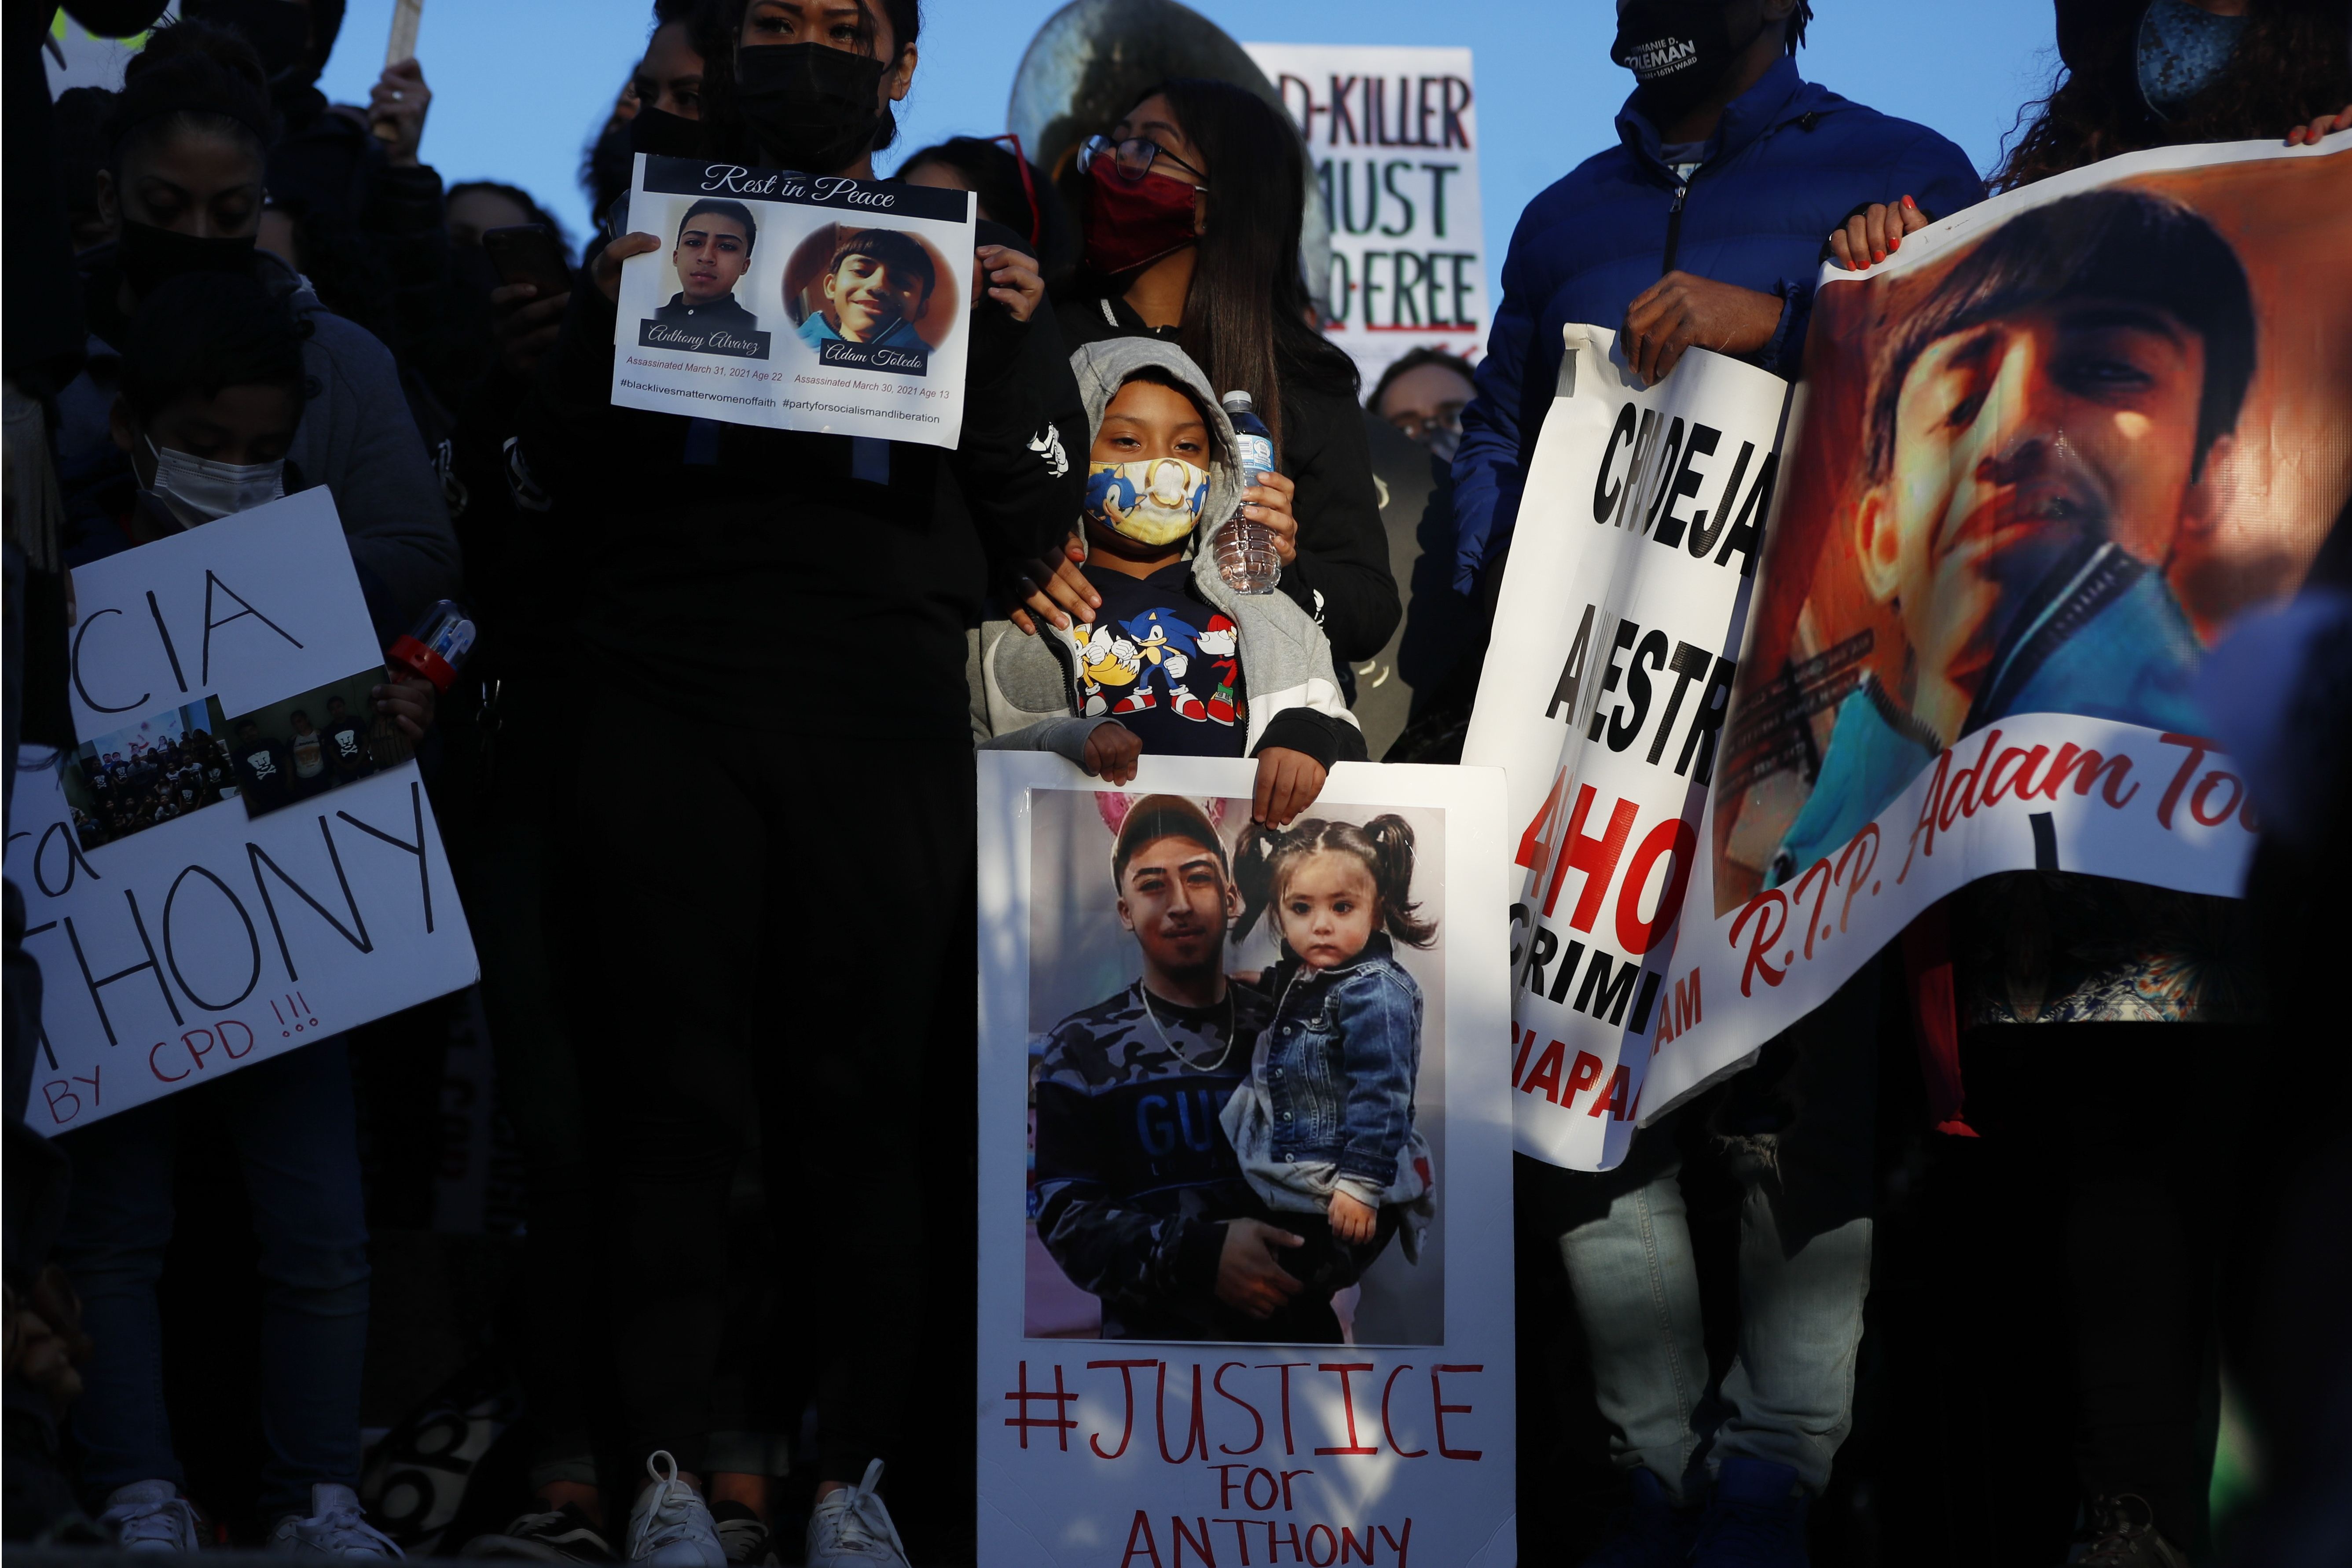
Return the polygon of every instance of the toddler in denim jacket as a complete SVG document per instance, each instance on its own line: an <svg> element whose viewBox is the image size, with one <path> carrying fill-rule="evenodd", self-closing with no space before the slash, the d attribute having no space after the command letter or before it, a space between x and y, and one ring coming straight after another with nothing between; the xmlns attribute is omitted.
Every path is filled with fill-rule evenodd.
<svg viewBox="0 0 2352 1568"><path fill-rule="evenodd" d="M1435 941L1435 921L1419 919L1410 895L1414 847L1412 829L1402 817L1387 814L1361 826L1311 818L1286 832L1254 826L1244 839L1234 871L1245 905L1233 939L1239 942L1270 905L1283 956L1265 978L1276 1002L1275 1016L1257 1039L1248 1079L1226 1102L1222 1120L1249 1185L1277 1215L1325 1215L1345 1279L1325 1283L1349 1284L1402 1227L1408 1258L1418 1256L1418 1228L1402 1223L1408 1213L1426 1219L1433 1177L1429 1146L1413 1123L1423 1004L1419 986L1394 958L1392 941L1425 949Z"/></svg>

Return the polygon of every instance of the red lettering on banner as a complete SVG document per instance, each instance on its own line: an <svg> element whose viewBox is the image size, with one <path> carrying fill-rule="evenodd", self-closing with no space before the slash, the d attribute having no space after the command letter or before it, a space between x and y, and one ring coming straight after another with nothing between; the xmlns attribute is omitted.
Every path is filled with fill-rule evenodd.
<svg viewBox="0 0 2352 1568"><path fill-rule="evenodd" d="M1590 784L1582 785L1553 871L1542 912L1549 919L1554 912L1569 870L1583 871L1586 879L1569 920L1572 929L1591 932L1638 814L1637 805L1622 798L1613 805L1609 825L1601 837L1589 837L1582 831L1597 791Z"/></svg>
<svg viewBox="0 0 2352 1568"><path fill-rule="evenodd" d="M1931 858L1937 826L1938 804L1946 784L1951 754L1948 749L1937 755L1933 774L1920 814L1914 826L1904 867L1897 878L1898 885L1906 880L1914 856L1923 852ZM1776 976L1771 983L1779 984Z"/></svg>
<svg viewBox="0 0 2352 1568"><path fill-rule="evenodd" d="M1384 1386L1381 1404L1381 1416L1383 1434L1391 1447L1399 1457L1407 1458L1425 1457L1428 1452L1426 1448L1412 1451L1403 1450L1394 1435L1390 1414L1390 1403L1396 1379L1411 1368L1411 1363L1402 1363L1392 1370Z"/></svg>
<svg viewBox="0 0 2352 1568"><path fill-rule="evenodd" d="M2217 742L2189 734L2167 732L2160 736L2161 743L2184 747L2189 753L2161 798L2157 813L2159 826L2171 828L2173 811L2184 790L2209 752L2221 750Z"/></svg>
<svg viewBox="0 0 2352 1568"><path fill-rule="evenodd" d="M1117 1449L1107 1452L1099 1447L1099 1433L1089 1434L1088 1446L1098 1458L1114 1460L1123 1455L1130 1440L1135 1414L1135 1404L1132 1384L1132 1373L1134 1369L1156 1367L1160 1364L1155 1359L1091 1361L1087 1363L1088 1370L1115 1368L1120 1371L1125 1399L1125 1413L1121 1437Z"/></svg>
<svg viewBox="0 0 2352 1568"><path fill-rule="evenodd" d="M1196 1449L1203 1459L1208 1452L1204 1425L1204 1411L1202 1404L1201 1370L1198 1362L1192 1364L1192 1382L1190 1404L1191 1416L1186 1436L1186 1447L1181 1455L1169 1456L1165 1432L1165 1395L1167 1363L1161 1362L1158 1372L1155 1415L1160 1449L1164 1461L1174 1465L1191 1459Z"/></svg>
<svg viewBox="0 0 2352 1568"><path fill-rule="evenodd" d="M1767 889L1752 898L1737 917L1729 933L1729 942L1736 951L1751 918L1756 921L1756 931L1743 967L1740 986L1743 996L1750 995L1753 976L1760 973L1768 984L1777 987L1785 976L1785 970L1772 966L1766 955L1786 931L1790 906L1786 895L1775 889Z"/></svg>
<svg viewBox="0 0 2352 1568"><path fill-rule="evenodd" d="M1516 1049L1511 1074L1512 1087L1516 1089L1520 1088L1528 1057L1538 1036L1537 1031L1530 1027L1522 1035L1515 1022L1512 1026Z"/></svg>
<svg viewBox="0 0 2352 1568"><path fill-rule="evenodd" d="M1988 776L1982 798L1987 806L1997 805L2011 783L2017 784L2021 798L2032 793L2032 786L2029 781L2032 772L2048 754L2047 747L2034 746L2030 752L2016 747L2005 749L1995 761ZM2022 763L2011 779L2002 778L2002 767L2013 762Z"/></svg>
<svg viewBox="0 0 2352 1568"><path fill-rule="evenodd" d="M1518 866L1533 869L1549 851L1549 842L1538 835L1550 819L1559 804L1560 793L1566 782L1567 772L1563 769L1557 773L1552 787L1542 805L1523 832L1516 861Z"/></svg>
<svg viewBox="0 0 2352 1568"><path fill-rule="evenodd" d="M1974 765L1961 769L1952 775L1938 817L1940 830L1948 832L1957 817L1962 816L1972 816L1976 808L1976 796L1987 762L2001 733L1998 729L1990 730Z"/></svg>
<svg viewBox="0 0 2352 1568"><path fill-rule="evenodd" d="M1254 1441L1249 1447L1237 1450L1220 1443L1219 1451L1236 1456L1252 1454L1264 1443L1265 1429L1262 1416L1255 1406L1224 1388L1222 1380L1226 1372L1236 1367L1246 1369L1247 1363L1227 1363L1220 1366L1211 1382L1213 1391L1251 1415L1255 1427Z"/></svg>
<svg viewBox="0 0 2352 1568"><path fill-rule="evenodd" d="M1621 1064L1615 1069L1609 1092L1605 1096L1596 1095L1587 1113L1591 1117L1598 1117L1606 1112L1614 1120L1624 1121L1630 1095L1630 1068Z"/></svg>
<svg viewBox="0 0 2352 1568"><path fill-rule="evenodd" d="M2206 774L2191 795L2189 805L2191 816L2201 826L2214 826L2226 823L2244 798L2245 791L2236 775L2215 770ZM2228 802L2215 814L2209 816L2205 808L2215 785L2227 783L2231 792Z"/></svg>
<svg viewBox="0 0 2352 1568"><path fill-rule="evenodd" d="M1381 1535L1388 1541L1391 1551L1395 1553L1397 1568L1406 1568L1410 1536L1412 1521L1408 1517L1403 1522L1403 1531L1402 1536L1392 1535L1385 1525L1377 1527Z"/></svg>
<svg viewBox="0 0 2352 1568"><path fill-rule="evenodd" d="M1452 1448L1447 1446L1443 1418L1445 1414L1472 1414L1474 1407L1468 1405L1450 1405L1444 1403L1440 1377L1445 1373L1462 1374L1484 1372L1483 1363L1461 1365L1438 1365L1433 1367L1431 1374L1438 1447L1441 1457L1454 1459L1475 1461L1482 1458L1483 1450Z"/></svg>
<svg viewBox="0 0 2352 1568"><path fill-rule="evenodd" d="M1340 1546L1339 1562L1343 1564L1356 1560L1369 1565L1374 1562L1372 1552L1376 1539L1372 1527L1365 1527L1360 1543L1352 1531L1344 1525L1339 1528Z"/></svg>
<svg viewBox="0 0 2352 1568"><path fill-rule="evenodd" d="M1578 1093L1590 1089L1598 1081L1603 1069L1603 1064L1598 1057L1589 1052L1580 1050L1576 1055L1570 1076L1555 1102L1572 1110L1574 1098Z"/></svg>
<svg viewBox="0 0 2352 1568"><path fill-rule="evenodd" d="M1147 1513L1139 1508L1135 1514L1121 1567L1125 1568L1139 1556L1147 1556L1154 1568L1162 1568L1161 1560ZM1139 1536L1143 1543L1141 1549L1136 1544Z"/></svg>
<svg viewBox="0 0 2352 1568"><path fill-rule="evenodd" d="M1561 1103L1561 1079L1565 1059L1565 1048L1562 1042L1554 1040L1549 1043L1534 1068L1521 1084L1521 1092L1544 1094L1555 1104Z"/></svg>
<svg viewBox="0 0 2352 1568"><path fill-rule="evenodd" d="M1616 908L1616 932L1620 944L1638 958L1654 948L1674 925L1687 889L1695 858L1696 831L1689 824L1677 817L1660 824L1643 837L1629 863ZM1656 860L1666 854L1673 857L1669 874L1653 917L1645 922L1639 914L1640 900Z"/></svg>
<svg viewBox="0 0 2352 1568"><path fill-rule="evenodd" d="M1244 1505L1256 1511L1271 1511L1281 1497L1279 1480L1270 1469L1253 1468L1245 1479L1244 1487ZM1265 1500L1262 1502L1255 1500L1255 1485L1259 1477L1264 1477L1268 1489Z"/></svg>
<svg viewBox="0 0 2352 1568"><path fill-rule="evenodd" d="M1843 935L1849 928L1852 905L1864 878L1868 877L1874 867L1881 835L1877 825L1873 821L1859 829L1840 856L1836 868L1836 876L1845 882L1846 891L1838 930ZM1870 854L1854 868L1852 877L1847 877L1847 869L1856 854L1866 846ZM1696 970L1693 975L1694 997L1697 982ZM1874 883L1872 890L1874 894L1878 889Z"/></svg>
<svg viewBox="0 0 2352 1568"><path fill-rule="evenodd" d="M1830 888L1834 883L1835 876L1831 861L1825 856L1812 863L1796 883L1791 895L1792 918L1801 913L1807 889L1818 875L1821 879L1820 891L1809 914L1801 914L1805 926L1804 957L1809 960L1812 957L1816 931Z"/></svg>
<svg viewBox="0 0 2352 1568"><path fill-rule="evenodd" d="M1174 1568L1181 1568L1185 1561L1185 1549L1188 1544L1192 1545L1195 1553L1208 1568L1215 1568L1215 1560L1208 1543L1208 1521L1205 1517L1196 1516L1200 1537L1195 1541L1189 1535L1181 1516L1171 1516L1171 1552Z"/></svg>
<svg viewBox="0 0 2352 1568"><path fill-rule="evenodd" d="M1289 1399L1289 1370L1305 1367L1313 1363L1258 1363L1257 1370L1279 1368L1279 1394L1281 1405L1282 1426L1286 1455L1295 1455Z"/></svg>
<svg viewBox="0 0 2352 1568"><path fill-rule="evenodd" d="M1335 1535L1329 1526L1323 1524L1311 1525L1306 1538L1306 1560L1310 1568L1333 1568L1339 1555ZM1322 1538L1325 1549L1322 1555L1316 1555L1316 1542L1318 1532Z"/></svg>
<svg viewBox="0 0 2352 1568"><path fill-rule="evenodd" d="M1342 1400L1347 1427L1347 1444L1343 1447L1318 1447L1313 1450L1316 1455L1373 1455L1378 1453L1378 1447L1362 1445L1356 1430L1356 1419L1353 1403L1351 1377L1354 1373L1375 1370L1375 1363L1318 1363L1318 1370L1339 1373L1342 1385Z"/></svg>
<svg viewBox="0 0 2352 1568"><path fill-rule="evenodd" d="M1005 1425L1018 1428L1020 1447L1026 1450L1031 1428L1055 1429L1061 1451L1067 1451L1069 1432L1078 1424L1066 1414L1067 1405L1077 1397L1066 1390L1062 1366L1057 1361L1054 1367L1054 1391L1049 1394L1043 1391L1032 1392L1028 1386L1026 1360L1020 1362L1017 1390L1005 1393L1004 1399L1015 1402L1020 1415L1005 1419ZM1032 1402L1050 1402L1055 1414L1051 1417L1031 1417L1028 1412Z"/></svg>
<svg viewBox="0 0 2352 1568"><path fill-rule="evenodd" d="M2021 787L2020 797L2029 797L2038 792L2050 800L2055 801L2071 771L2081 770L2074 785L2077 796L2087 796L2103 771L2109 773L2101 795L2110 806L2122 807L2137 794L2137 784L2118 797L2116 787L2123 783L2132 765L2129 757L2119 754L2105 761L2097 750L2083 749L2070 742L2063 744L2052 767L2037 788Z"/></svg>

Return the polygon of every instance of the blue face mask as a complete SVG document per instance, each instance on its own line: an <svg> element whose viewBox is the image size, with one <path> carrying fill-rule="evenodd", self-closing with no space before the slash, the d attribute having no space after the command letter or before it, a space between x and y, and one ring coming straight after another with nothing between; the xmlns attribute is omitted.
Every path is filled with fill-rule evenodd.
<svg viewBox="0 0 2352 1568"><path fill-rule="evenodd" d="M2137 79L2146 102L2159 118L2169 118L2227 71L2248 17L2216 16L2183 0L2152 0L2140 23L2137 50Z"/></svg>

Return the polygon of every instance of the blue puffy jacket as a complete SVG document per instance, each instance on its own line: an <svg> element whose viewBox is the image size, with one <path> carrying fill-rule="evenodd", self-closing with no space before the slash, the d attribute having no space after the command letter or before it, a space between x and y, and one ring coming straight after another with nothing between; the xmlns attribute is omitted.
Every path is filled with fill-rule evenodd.
<svg viewBox="0 0 2352 1568"><path fill-rule="evenodd" d="M1517 225L1503 272L1503 293L1454 463L1455 588L1473 595L1488 564L1499 559L1514 528L1526 473L1553 395L1566 323L1618 327L1631 300L1671 268L1780 297L1785 302L1776 336L1749 360L1792 380L1799 374L1812 291L1826 236L1863 205L1910 196L1933 216L1943 217L1980 199L1982 185L1961 149L1929 129L1880 113L1801 79L1786 56L1723 112L1716 149L1685 187L1660 156L1660 132L1628 101L1616 120L1621 143L1589 159L1531 202Z"/></svg>

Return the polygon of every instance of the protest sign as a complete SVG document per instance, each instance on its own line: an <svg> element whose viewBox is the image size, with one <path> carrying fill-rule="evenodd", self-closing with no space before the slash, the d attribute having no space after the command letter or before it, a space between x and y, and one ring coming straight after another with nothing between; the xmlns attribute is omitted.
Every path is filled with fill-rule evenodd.
<svg viewBox="0 0 2352 1568"><path fill-rule="evenodd" d="M971 195L899 184L638 154L630 195L630 228L659 237L663 247L623 264L612 400L617 405L738 424L953 447L961 437L975 227Z"/></svg>
<svg viewBox="0 0 2352 1568"><path fill-rule="evenodd" d="M1126 1565L1140 1562L1507 1564L1516 1561L1508 1096L1499 1046L1508 1010L1501 782L1490 770L1342 764L1307 816L1344 826L1313 839L1325 852L1265 861L1248 837L1254 763L1146 757L1130 786L1108 791L1051 755L981 752L980 1556L986 1563ZM1324 968L1393 963L1360 979L1397 1006L1349 1008L1278 961L1276 928L1318 953L1307 917L1288 908L1374 843L1410 845L1409 921ZM1341 1114L1352 1146L1396 1148L1364 1242L1346 1242L1330 1173L1276 1125ZM1268 1220L1305 1244L1283 1250L1289 1299L1268 1322L1234 1306L1226 1258L1267 1257L1250 1225ZM1299 1078L1345 1059L1345 1079L1307 1092ZM1397 1116L1374 1134L1367 1102Z"/></svg>
<svg viewBox="0 0 2352 1568"><path fill-rule="evenodd" d="M78 743L46 771L20 773L12 805L5 872L27 900L26 944L44 973L43 1030L25 1118L44 1134L80 1126L473 983L477 971L469 934L415 765L372 741L370 688L386 679L361 587L328 491L314 489L74 570L79 621L70 634L70 699Z"/></svg>
<svg viewBox="0 0 2352 1568"><path fill-rule="evenodd" d="M2347 240L2342 152L2255 143L2169 149L2117 159L1998 198L1925 229L1878 268L1822 274L1793 434L1750 594L1710 597L1678 550L1646 548L1674 526L1679 481L1651 480L1638 539L1593 524L1627 439L1590 395L1597 331L1579 326L1536 458L1502 598L1496 648L1549 649L1584 628L1577 599L1597 605L1585 658L1559 659L1557 763L1537 770L1525 653L1489 668L1465 759L1505 762L1526 879L1516 916L1515 1096L1519 1147L1559 1164L1603 1168L1622 1158L1632 1130L1722 1075L1829 995L1923 910L1981 877L2015 870L2113 879L2200 895L2236 892L2256 826L2245 789L2188 695L2201 654L2246 610L2294 590L2352 492L2352 286L2333 261ZM2124 982L2120 1016L2174 1017L2200 1005L2195 965ZM1725 444L1686 503L1722 527L1724 502L1705 506ZM1699 699L1676 738L1661 738L1678 691ZM1644 615L1649 576L1680 584ZM1546 553L1551 536L1582 531L1583 542ZM1652 397L1704 365L1694 354Z"/></svg>
<svg viewBox="0 0 2352 1568"><path fill-rule="evenodd" d="M1356 362L1369 387L1388 364L1413 348L1430 346L1475 359L1484 345L1486 319L1475 106L1469 48L1251 43L1244 47L1270 80L1307 142L1315 171L1315 190L1326 212L1331 248L1327 331Z"/></svg>

